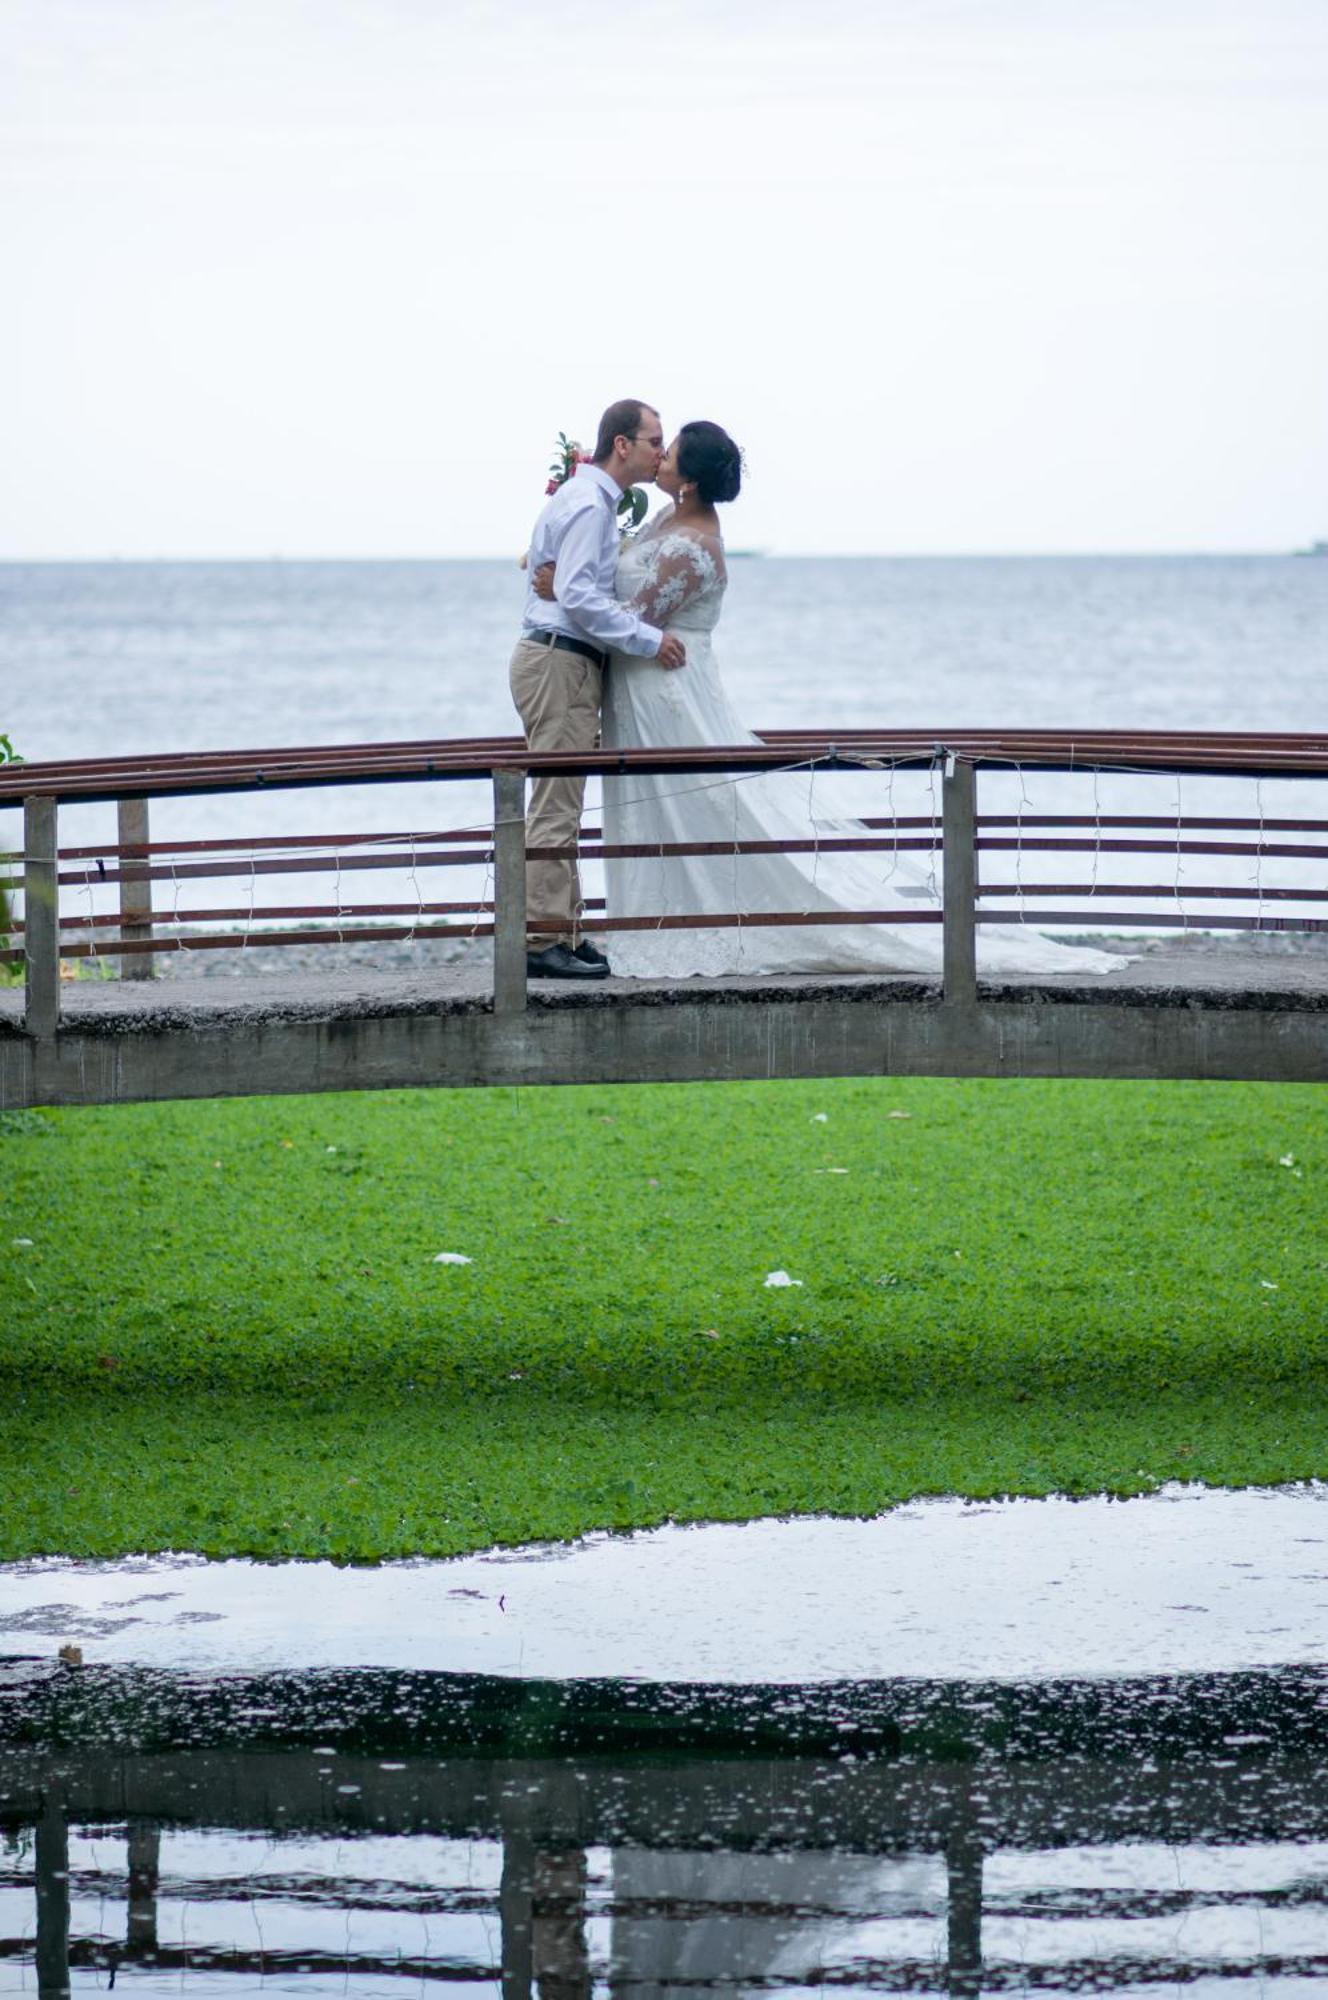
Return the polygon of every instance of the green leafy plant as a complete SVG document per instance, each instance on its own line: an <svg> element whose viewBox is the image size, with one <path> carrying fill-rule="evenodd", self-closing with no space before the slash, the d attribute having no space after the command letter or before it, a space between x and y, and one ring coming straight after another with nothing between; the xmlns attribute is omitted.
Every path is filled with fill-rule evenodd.
<svg viewBox="0 0 1328 2000"><path fill-rule="evenodd" d="M1328 1475L1327 1098L1319 1085L887 1079L418 1092L65 1109L0 1118L0 1560L192 1547L214 1554L398 1557L687 1519L819 1511L864 1514L923 1493L1146 1493L1167 1480L1256 1485Z"/></svg>

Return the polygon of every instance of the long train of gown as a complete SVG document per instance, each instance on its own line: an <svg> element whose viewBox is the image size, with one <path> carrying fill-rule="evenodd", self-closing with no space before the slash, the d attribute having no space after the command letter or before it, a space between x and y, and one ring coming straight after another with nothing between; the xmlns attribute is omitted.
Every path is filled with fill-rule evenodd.
<svg viewBox="0 0 1328 2000"><path fill-rule="evenodd" d="M638 977L775 973L940 973L942 955L941 925L853 924L854 911L906 907L939 911L938 882L910 853L805 853L679 855L605 860L609 917L828 912L844 912L844 924L724 927L614 933L609 939L615 972ZM641 658L614 653L606 678L602 741L614 749L756 744L728 700L711 643L727 584L719 539L669 529L666 515L620 551L616 590L651 622L677 631L686 641L687 665L672 672ZM786 775L631 774L602 782L605 845L805 840L866 835L861 821L814 821L790 790L796 786L806 801L807 781ZM1061 943L1029 928L1005 925L979 928L978 967L987 973L1106 972L1121 965L1120 956Z"/></svg>

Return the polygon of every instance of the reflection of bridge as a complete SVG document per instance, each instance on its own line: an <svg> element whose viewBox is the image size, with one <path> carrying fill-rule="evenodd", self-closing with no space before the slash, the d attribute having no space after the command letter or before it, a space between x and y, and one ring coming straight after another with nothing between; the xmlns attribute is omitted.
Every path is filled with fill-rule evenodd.
<svg viewBox="0 0 1328 2000"><path fill-rule="evenodd" d="M0 1826L35 1828L36 1958L42 1995L67 1993L70 1963L106 1963L106 1943L70 1937L69 1825L117 1826L128 1838L126 1945L116 1955L169 1967L259 1972L315 1968L317 1951L185 1948L158 1941L160 1829L194 1827L298 1836L447 1838L502 1846L491 1906L500 1933L504 1995L591 1995L592 1969L586 1931L587 1850L612 1850L613 1990L661 1986L661 1925L693 1939L688 1976L718 1987L774 1978L752 1955L797 1935L797 1923L872 1917L862 1900L863 1858L937 1856L948 1884L948 1967L907 1956L844 1964L834 1984L975 1994L982 1985L1027 1987L1034 1968L1007 1961L982 1969L983 1861L999 1854L1152 1843L1257 1846L1328 1838L1322 1778L1328 1681L1308 1670L1142 1681L991 1687L916 1683L761 1689L535 1683L376 1673L236 1679L209 1685L150 1674L40 1669L0 1697ZM1057 1962L1057 1986L1107 1987L1195 1976L1193 1963L1139 1950L1120 1971L1109 1956ZM349 1947L324 1969L355 1976L493 1978L494 1970L354 1953ZM1264 1947L1200 1968L1230 1977L1324 1976L1328 1949L1288 1956ZM1119 1922L1150 1913L1087 1889L1061 1913ZM1178 1924L1206 1899L1172 1892L1164 1909ZM1285 1899L1250 1887L1241 1903L1270 1917ZM1324 1883L1306 1893L1322 1915ZM204 1881L174 1891L206 1898Z"/></svg>
<svg viewBox="0 0 1328 2000"><path fill-rule="evenodd" d="M0 995L0 1106L396 1086L906 1073L1316 1079L1328 1074L1328 979L1311 958L1162 953L1093 981L1068 975L978 982L975 940L983 923L1251 934L1328 931L1328 819L1269 813L1268 783L1328 776L1328 744L1306 737L956 733L938 745L927 733L784 733L731 750L532 757L518 741L337 747L32 765L0 772L0 805L23 806L24 835L6 883L23 911L3 960L25 965L26 994ZM936 976L630 982L526 993L524 776L563 769L699 775L712 784L769 774L876 774L889 814L794 844L818 857L840 850L870 853L881 870L881 905L852 919L940 937ZM492 823L477 829L167 841L152 838L148 803L195 795L479 779L492 786ZM492 978L472 972L144 984L165 953L492 938ZM1038 810L1028 787L1051 771L1165 781L1167 795L1117 813ZM843 921L835 912L761 909L630 920L592 915L588 929L764 928ZM59 846L61 806L116 801L119 837L102 845ZM1241 811L1182 812L1181 777L1242 781ZM921 902L890 891L891 870L904 852L923 856L937 891ZM367 870L414 884L414 901L355 901L345 886ZM977 811L978 774L1020 773L1017 811ZM331 900L265 902L259 889L331 875ZM894 810L894 776L928 773L927 811ZM120 981L61 987L60 970L88 960L120 968ZM723 860L764 847L737 839L666 850ZM588 831L583 856L656 855L665 849L610 849ZM450 900L430 899L424 881L451 884ZM210 902L202 885L219 879L229 900Z"/></svg>

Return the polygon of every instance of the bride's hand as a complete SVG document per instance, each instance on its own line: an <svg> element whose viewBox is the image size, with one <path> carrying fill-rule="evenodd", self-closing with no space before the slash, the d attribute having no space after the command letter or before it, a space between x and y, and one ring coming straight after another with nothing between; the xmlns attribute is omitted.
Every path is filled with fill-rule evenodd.
<svg viewBox="0 0 1328 2000"><path fill-rule="evenodd" d="M553 562L546 562L534 570L532 578L533 587L537 595L545 601L554 601L555 595L553 584L555 566Z"/></svg>

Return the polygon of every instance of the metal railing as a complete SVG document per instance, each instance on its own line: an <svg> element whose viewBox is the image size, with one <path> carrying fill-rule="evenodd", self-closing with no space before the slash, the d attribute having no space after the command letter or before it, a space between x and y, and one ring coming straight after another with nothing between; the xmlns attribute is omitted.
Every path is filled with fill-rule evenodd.
<svg viewBox="0 0 1328 2000"><path fill-rule="evenodd" d="M831 925L941 925L942 998L960 1006L976 999L976 929L980 923L1325 932L1328 920L1265 905L1317 907L1328 900L1328 866L1301 884L1264 884L1264 860L1328 863L1328 819L1264 815L1197 814L1032 812L978 814L978 771L1323 779L1328 773L1328 740L1311 736L1102 732L769 731L754 743L729 748L535 755L518 739L287 748L31 764L0 770L0 809L22 806L23 848L0 857L0 886L22 898L1 962L25 966L25 1030L44 1039L59 1029L61 961L115 960L123 978L151 978L156 956L167 952L430 938L493 938L493 1010L518 1014L526 1005L526 933L555 928L526 920L525 860L564 851L526 846L526 778L554 773L732 778L764 773L929 771L940 780L939 811L862 819L850 835L812 833L806 840L606 844L598 827L585 828L578 850L583 860L785 852L926 853L943 858L943 891L932 908L827 909L608 917L594 898L584 928L604 932ZM448 830L155 841L149 802L182 796L479 779L491 785L492 823ZM484 892L412 903L347 899L342 878L368 872L471 868L485 869ZM1256 865L1257 883L1099 880L1103 857L1246 857ZM980 856L1091 855L1091 880L1045 882L979 877ZM59 847L60 807L114 801L118 837L100 845ZM263 878L336 873L336 901L258 903L253 892ZM250 886L248 903L180 902L181 889L240 878ZM114 897L113 909L62 912L61 889ZM174 885L170 911L154 900L154 884ZM1156 905L1206 905L1202 916ZM1221 906L1256 902L1254 915Z"/></svg>

